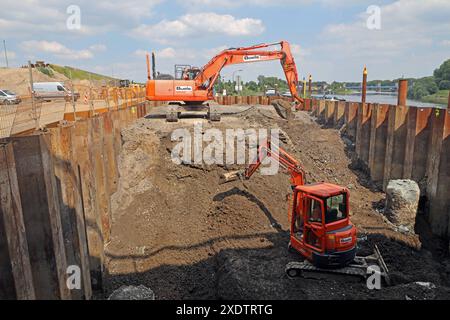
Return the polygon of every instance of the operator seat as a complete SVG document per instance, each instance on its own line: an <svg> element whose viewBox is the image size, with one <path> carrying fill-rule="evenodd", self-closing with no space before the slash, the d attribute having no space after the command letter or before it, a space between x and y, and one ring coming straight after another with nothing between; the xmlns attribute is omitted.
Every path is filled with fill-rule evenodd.
<svg viewBox="0 0 450 320"><path fill-rule="evenodd" d="M329 223L336 222L338 220L338 216L339 212L337 208L332 208L329 210L327 210L327 223Z"/></svg>

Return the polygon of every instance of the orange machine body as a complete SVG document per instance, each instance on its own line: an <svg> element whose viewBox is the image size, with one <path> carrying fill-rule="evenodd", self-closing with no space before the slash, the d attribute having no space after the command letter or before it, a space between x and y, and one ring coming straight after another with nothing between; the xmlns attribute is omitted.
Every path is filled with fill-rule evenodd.
<svg viewBox="0 0 450 320"><path fill-rule="evenodd" d="M290 247L312 262L316 266L324 268L339 268L350 264L356 256L357 230L350 220L350 210L349 203L350 195L348 189L334 184L324 183L305 184L305 171L299 162L293 157L280 147L267 140L259 147L257 157L253 163L247 167L243 175L244 179L250 179L261 165L263 160L268 157L277 162L290 174L291 187L293 191L288 213L290 225Z"/></svg>
<svg viewBox="0 0 450 320"><path fill-rule="evenodd" d="M319 183L315 184L297 186L294 190L293 195L294 201L289 213L290 219L290 246L301 254L315 265L322 268L344 267L354 260L356 253L357 233L356 228L351 222L349 216L349 191L345 188L335 185L327 183ZM313 218L313 203L320 208L320 214ZM340 199L339 208L333 208L333 199Z"/></svg>
<svg viewBox="0 0 450 320"><path fill-rule="evenodd" d="M148 80L146 88L146 95L148 100L157 101L173 101L196 102L202 103L202 102L213 99L212 92L211 94L206 90L196 89L195 81L191 80Z"/></svg>
<svg viewBox="0 0 450 320"><path fill-rule="evenodd" d="M149 73L146 89L146 96L147 100L156 101L180 101L188 103L194 102L200 104L208 100L214 100L213 88L223 68L229 65L267 61L280 60L292 96L297 103L303 103L303 99L298 95L298 75L296 65L288 42L282 40L282 42L271 44L264 44L248 47L226 49L210 60L205 66L200 69L196 68L189 70L188 69L181 79L167 80L151 79ZM275 46L280 45L282 50L261 50L264 48ZM195 72L189 72L195 70Z"/></svg>

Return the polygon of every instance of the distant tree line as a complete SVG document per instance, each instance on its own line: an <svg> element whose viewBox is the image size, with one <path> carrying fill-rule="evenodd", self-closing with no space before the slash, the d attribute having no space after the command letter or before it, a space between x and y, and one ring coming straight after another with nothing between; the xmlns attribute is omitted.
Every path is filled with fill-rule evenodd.
<svg viewBox="0 0 450 320"><path fill-rule="evenodd" d="M275 89L282 93L288 91L289 89L288 85L286 80L280 79L276 77L266 77L261 75L257 77L257 81L253 81L245 82L241 83L242 87L242 93L250 95L253 94L263 94L266 90L271 89ZM237 85L237 78L235 81L229 80L224 82L220 77L215 86L215 92L222 93L224 89L227 91L227 94L233 94Z"/></svg>
<svg viewBox="0 0 450 320"><path fill-rule="evenodd" d="M412 99L420 100L426 96L433 95L437 93L441 90L450 90L450 59L442 64L439 68L435 70L433 76L425 77L418 79L409 79L409 86L408 97Z"/></svg>
<svg viewBox="0 0 450 320"><path fill-rule="evenodd" d="M427 96L436 94L441 90L450 90L450 59L442 64L439 68L435 70L433 76L424 77L418 79L408 78L408 98L412 99L419 100ZM242 94L249 95L256 95L263 94L269 89L274 89L281 93L290 91L286 80L275 77L267 77L260 75L256 81L251 81L242 83ZM357 88L361 86L361 82L333 82L330 84L324 81L313 82L313 87L321 92L346 93L348 87ZM221 94L225 88L228 94L232 94L236 92L236 81L227 80L226 82L219 79L215 86L215 91ZM392 80L374 80L368 81L368 86L375 87L381 86L384 87L392 87L397 86L399 79ZM302 86L302 80L299 85Z"/></svg>

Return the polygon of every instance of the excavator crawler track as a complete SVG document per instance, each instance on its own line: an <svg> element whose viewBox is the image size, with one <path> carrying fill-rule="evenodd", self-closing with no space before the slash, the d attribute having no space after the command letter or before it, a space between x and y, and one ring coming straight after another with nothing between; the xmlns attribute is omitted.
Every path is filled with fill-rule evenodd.
<svg viewBox="0 0 450 320"><path fill-rule="evenodd" d="M375 245L373 255L362 257L357 256L352 263L345 267L336 269L328 269L316 267L310 262L306 260L301 262L291 262L286 265L286 273L289 278L296 278L300 277L304 278L321 279L336 276L348 276L358 278L364 281L370 275L369 268L372 266L376 266L379 268L381 277L382 277L387 285L390 285L389 271L382 257L378 247Z"/></svg>
<svg viewBox="0 0 450 320"><path fill-rule="evenodd" d="M291 262L286 265L286 273L289 278L295 278L299 277L316 279L329 278L329 275L342 275L356 277L360 278L362 280L366 278L366 271L362 268L357 267L350 265L346 267L337 269L325 269L316 267L308 261L302 262Z"/></svg>
<svg viewBox="0 0 450 320"><path fill-rule="evenodd" d="M209 106L208 113L207 112L207 117L210 121L215 122L220 122L221 120L221 115L217 110L215 106Z"/></svg>

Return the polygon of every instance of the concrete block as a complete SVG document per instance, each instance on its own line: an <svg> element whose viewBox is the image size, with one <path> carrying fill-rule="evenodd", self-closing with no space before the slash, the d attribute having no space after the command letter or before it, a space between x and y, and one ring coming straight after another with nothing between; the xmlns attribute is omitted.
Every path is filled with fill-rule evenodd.
<svg viewBox="0 0 450 320"><path fill-rule="evenodd" d="M415 181L409 180L390 180L386 189L386 198L385 215L392 223L406 227L413 232L417 213L420 196L420 190L418 185Z"/></svg>

